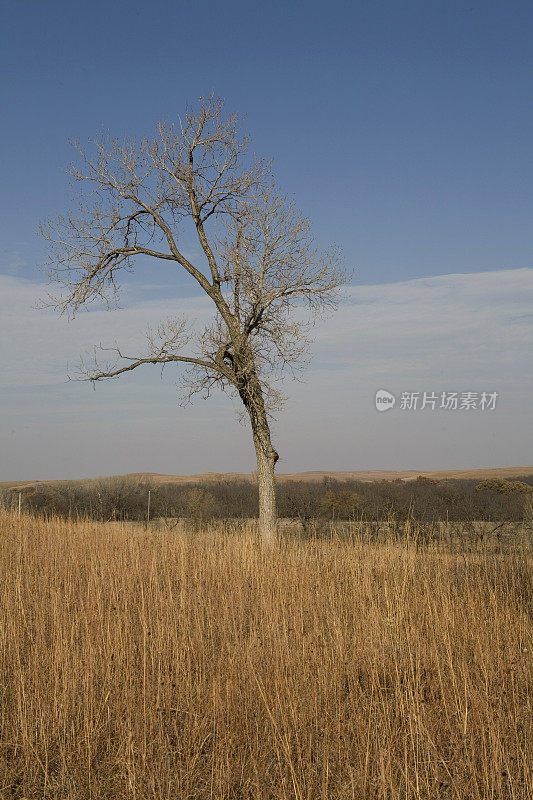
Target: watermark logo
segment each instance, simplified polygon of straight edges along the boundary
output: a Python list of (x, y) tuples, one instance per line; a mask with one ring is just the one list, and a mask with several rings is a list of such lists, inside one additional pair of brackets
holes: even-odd
[[(398, 406), (400, 411), (419, 411), (423, 410), (432, 411), (438, 410), (453, 411), (495, 411), (499, 393), (484, 391), (480, 392), (468, 391), (461, 392), (457, 391), (443, 391), (439, 392), (429, 391), (401, 391)], [(379, 389), (375, 396), (375, 406), (378, 411), (386, 411), (394, 408), (396, 401), (396, 396), (384, 389)]]
[(386, 411), (392, 409), (396, 403), (396, 399), (394, 395), (386, 390), (380, 389), (376, 392), (375, 399), (375, 406), (378, 411)]

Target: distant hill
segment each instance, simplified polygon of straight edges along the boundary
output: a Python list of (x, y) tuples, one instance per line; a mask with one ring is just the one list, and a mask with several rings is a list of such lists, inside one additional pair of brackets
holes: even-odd
[[(318, 482), (327, 477), (337, 480), (357, 480), (366, 482), (399, 480), (411, 481), (422, 475), (435, 480), (458, 479), (483, 480), (489, 478), (511, 479), (533, 475), (533, 467), (508, 467), (506, 468), (479, 468), (455, 470), (385, 470), (339, 471), (318, 470), (295, 473), (278, 473), (276, 477), (280, 480)], [(157, 484), (174, 483), (192, 483), (222, 480), (253, 480), (253, 473), (219, 473), (209, 472), (192, 475), (176, 475), (152, 473), (133, 473), (114, 477), (147, 478)], [(33, 488), (39, 485), (51, 485), (64, 482), (59, 480), (47, 481), (8, 481), (0, 482), (0, 489), (19, 488)], [(83, 483), (91, 479), (82, 479)]]

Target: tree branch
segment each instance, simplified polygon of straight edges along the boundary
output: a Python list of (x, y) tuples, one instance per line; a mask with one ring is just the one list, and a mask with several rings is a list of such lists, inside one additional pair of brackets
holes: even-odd
[[(104, 372), (97, 372), (90, 374), (80, 380), (95, 382), (99, 380), (117, 377), (119, 375), (134, 370), (140, 366), (146, 364), (164, 364), (174, 362), (185, 363), (203, 367), (209, 370), (217, 372), (233, 382), (234, 376), (224, 365), (193, 357), (172, 355), (166, 356), (159, 356), (140, 358), (132, 361), (132, 363), (120, 368)], [(117, 350), (117, 352), (120, 358), (127, 358)]]

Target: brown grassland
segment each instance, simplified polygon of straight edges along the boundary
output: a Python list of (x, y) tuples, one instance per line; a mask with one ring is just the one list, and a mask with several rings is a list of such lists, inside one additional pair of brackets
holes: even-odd
[[(276, 473), (276, 480), (319, 482), (328, 477), (340, 481), (353, 479), (365, 482), (401, 480), (409, 482), (421, 475), (435, 480), (466, 479), (483, 480), (493, 478), (510, 479), (533, 475), (532, 467), (500, 467), (498, 468), (477, 468), (458, 470), (398, 470), (330, 471), (324, 470), (295, 473)], [(127, 475), (114, 477), (151, 480), (158, 485), (170, 484), (207, 483), (222, 480), (253, 480), (253, 473), (204, 473), (189, 475), (176, 475), (153, 473), (132, 473)], [(27, 488), (45, 484), (51, 486), (66, 482), (58, 480), (0, 481), (0, 489), (17, 488)], [(77, 483), (92, 483), (94, 479), (73, 481)]]
[(533, 796), (533, 693), (531, 557), (528, 552), (455, 554), (438, 548), (417, 549), (414, 544), (287, 540), (266, 550), (257, 546), (252, 532), (213, 529), (194, 535), (177, 529), (152, 531), (133, 526), (36, 519), (0, 511), (0, 798), (83, 800), (105, 798), (227, 798), (316, 800), (330, 798), (524, 800)]

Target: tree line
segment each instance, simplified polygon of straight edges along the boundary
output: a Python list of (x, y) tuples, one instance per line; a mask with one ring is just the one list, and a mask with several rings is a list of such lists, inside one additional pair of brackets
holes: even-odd
[[(415, 481), (391, 481), (367, 482), (326, 478), (319, 482), (277, 479), (275, 488), (280, 518), (297, 520), (306, 528), (316, 521), (360, 521), (377, 522), (393, 519), (399, 522), (410, 520), (425, 523), (438, 521), (461, 522), (473, 521), (512, 522), (523, 519), (525, 507), (533, 496), (533, 475), (510, 481), (494, 479), (483, 481), (460, 479), (436, 481), (421, 476)], [(117, 477), (92, 480), (38, 484), (21, 490), (23, 510), (40, 515), (57, 515), (68, 518), (87, 518), (100, 521), (145, 521), (148, 517), (170, 520), (183, 519), (198, 525), (213, 521), (254, 518), (258, 513), (258, 486), (254, 481), (221, 478), (207, 482), (158, 484), (146, 478)], [(3, 491), (2, 506), (14, 508), (18, 503), (18, 488)]]

